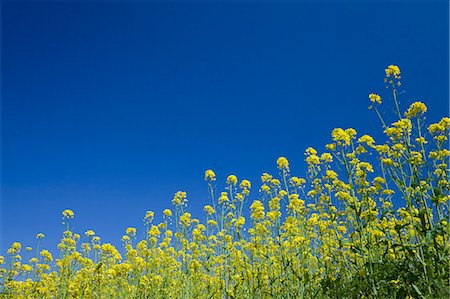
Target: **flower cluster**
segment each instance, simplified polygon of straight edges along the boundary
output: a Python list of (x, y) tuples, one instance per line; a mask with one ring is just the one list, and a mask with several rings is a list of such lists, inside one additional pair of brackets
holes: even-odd
[[(15, 241), (0, 259), (0, 294), (2, 298), (378, 298), (448, 298), (450, 294), (449, 274), (450, 238), (449, 210), (450, 200), (448, 133), (450, 129), (450, 118), (446, 117), (422, 130), (427, 107), (422, 102), (415, 102), (388, 127), (377, 110), (386, 136), (375, 139), (367, 134), (358, 135), (355, 129), (334, 128), (325, 152), (310, 147), (305, 150), (306, 177), (292, 176), (287, 158), (281, 156), (276, 162), (279, 175), (263, 173), (259, 193), (250, 201), (251, 183), (232, 174), (226, 178), (224, 191), (217, 192), (216, 174), (208, 169), (204, 176), (209, 189), (210, 203), (204, 206), (203, 222), (189, 212), (186, 192), (180, 191), (174, 194), (171, 208), (164, 209), (159, 219), (152, 210), (144, 214), (145, 232), (133, 227), (126, 228), (122, 239), (123, 249), (102, 241), (93, 230), (87, 230), (82, 237), (73, 230), (74, 211), (64, 210), (62, 220), (65, 227), (56, 255), (39, 247), (44, 234), (36, 235), (36, 251)], [(392, 65), (386, 69), (386, 78), (400, 79), (400, 68)], [(380, 95), (370, 94), (370, 102), (381, 104)], [(398, 107), (396, 86), (392, 85), (394, 106)]]

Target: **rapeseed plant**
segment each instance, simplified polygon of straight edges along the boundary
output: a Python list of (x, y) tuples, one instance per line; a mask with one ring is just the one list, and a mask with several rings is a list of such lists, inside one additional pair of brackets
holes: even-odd
[[(225, 191), (216, 194), (216, 175), (211, 169), (204, 172), (211, 202), (204, 206), (206, 217), (204, 224), (187, 211), (188, 200), (186, 192), (180, 191), (173, 196), (171, 209), (163, 210), (163, 221), (156, 225), (154, 211), (147, 211), (144, 217), (145, 237), (138, 241), (136, 228), (129, 227), (122, 238), (123, 254), (111, 244), (102, 242), (93, 230), (86, 231), (83, 238), (73, 231), (74, 211), (64, 210), (61, 217), (65, 230), (58, 246), (60, 256), (56, 259), (49, 251), (40, 249), (40, 240), (46, 236), (38, 234), (35, 255), (29, 247), (22, 254), (22, 245), (15, 241), (0, 260), (0, 290), (2, 298), (446, 298), (450, 297), (449, 270), (449, 209), (450, 199), (448, 134), (450, 129), (450, 118), (446, 117), (424, 129), (424, 118), (427, 108), (423, 102), (415, 102), (402, 114), (396, 97), (401, 78), (399, 66), (390, 65), (386, 70), (385, 81), (391, 92), (398, 119), (388, 126), (377, 107), (388, 103), (375, 93), (369, 94), (369, 100), (381, 121), (386, 137), (384, 142), (378, 143), (368, 134), (359, 135), (353, 128), (335, 128), (331, 134), (331, 140), (322, 154), (312, 147), (305, 150), (306, 178), (292, 176), (287, 157), (281, 157), (276, 161), (279, 176), (263, 173), (258, 198), (248, 203), (252, 184), (233, 175), (227, 177)], [(247, 219), (244, 209), (247, 203), (250, 213)], [(394, 208), (394, 199), (401, 207)]]

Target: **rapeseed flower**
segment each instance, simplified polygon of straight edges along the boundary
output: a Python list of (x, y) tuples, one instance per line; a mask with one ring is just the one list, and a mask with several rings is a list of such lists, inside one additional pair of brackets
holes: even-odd
[(236, 176), (234, 175), (229, 175), (227, 178), (227, 184), (234, 186), (236, 186), (238, 180)]
[(390, 65), (385, 69), (386, 77), (390, 77), (392, 76), (397, 79), (400, 78), (400, 68), (398, 66), (392, 65)]
[(277, 164), (279, 169), (284, 170), (289, 170), (289, 164), (288, 160), (284, 157), (279, 157), (277, 160)]
[(212, 206), (208, 205), (206, 205), (205, 207), (204, 205), (204, 210), (207, 214), (211, 216), (212, 215), (216, 212), (215, 211)]
[(369, 95), (369, 99), (372, 103), (376, 103), (380, 104), (382, 103), (381, 98), (378, 94), (372, 93), (370, 94)]
[(332, 131), (332, 135), (333, 141), (335, 141), (342, 145), (349, 145), (351, 140), (350, 136), (344, 129), (340, 128), (337, 128)]
[(205, 173), (205, 181), (214, 181), (216, 180), (216, 176), (214, 172), (211, 170), (206, 170)]
[(62, 214), (64, 219), (69, 219), (74, 218), (74, 212), (72, 210), (68, 209), (67, 209), (63, 211)]
[(421, 115), (427, 111), (427, 108), (425, 104), (421, 102), (415, 102), (411, 104), (411, 105), (405, 113), (405, 117), (410, 118), (416, 117)]

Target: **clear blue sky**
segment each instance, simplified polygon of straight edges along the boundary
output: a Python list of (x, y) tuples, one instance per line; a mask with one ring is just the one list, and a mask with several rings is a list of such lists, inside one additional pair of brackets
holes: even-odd
[[(173, 194), (179, 190), (187, 190), (192, 212), (198, 216), (208, 197), (203, 175), (206, 169), (214, 169), (221, 184), (230, 173), (251, 180), (254, 186), (251, 198), (258, 198), (259, 176), (264, 172), (276, 173), (275, 160), (282, 155), (290, 160), (293, 174), (304, 176), (304, 149), (311, 145), (322, 151), (334, 127), (354, 127), (358, 132), (380, 136), (381, 128), (374, 112), (368, 110), (368, 93), (377, 92), (386, 97), (383, 81), (385, 67), (390, 64), (398, 64), (403, 72), (403, 107), (415, 99), (428, 103), (430, 122), (448, 114), (448, 4), (444, 1), (359, 2), (211, 3), (156, 3), (46, 2), (2, 1), (1, 122), (1, 250), (17, 240), (33, 247), (36, 233), (43, 232), (47, 237), (43, 245), (53, 251), (62, 233), (61, 211), (69, 207), (76, 213), (75, 228), (80, 234), (91, 227), (107, 242), (120, 243), (120, 238), (127, 225), (143, 230), (142, 219), (147, 209), (159, 213), (170, 204)], [(389, 114), (390, 110), (384, 106), (383, 112)]]

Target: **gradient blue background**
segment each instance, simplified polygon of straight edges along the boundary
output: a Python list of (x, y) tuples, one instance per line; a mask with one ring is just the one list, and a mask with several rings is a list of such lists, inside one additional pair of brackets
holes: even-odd
[(368, 93), (379, 92), (385, 100), (381, 110), (390, 118), (392, 108), (383, 81), (385, 66), (395, 63), (402, 68), (404, 93), (401, 99), (403, 109), (413, 100), (424, 100), (429, 106), (428, 120), (434, 121), (448, 114), (448, 5), (446, 1), (400, 2), (359, 2), (211, 3), (142, 2), (126, 3), (77, 2), (67, 3), (2, 1), (1, 117), (1, 250), (17, 240), (33, 247), (37, 232), (45, 233), (44, 247), (54, 250), (62, 232), (61, 211), (69, 207), (76, 213), (75, 230), (80, 233), (92, 227), (105, 242), (120, 244), (120, 238), (127, 225), (143, 228), (142, 219), (146, 210), (154, 210), (159, 216), (177, 190), (187, 190), (191, 212), (200, 217), (203, 205), (208, 203), (207, 187), (203, 180), (204, 170), (211, 168), (216, 172), (220, 188), (227, 175), (234, 173), (253, 182), (252, 200), (258, 197), (259, 177), (265, 171), (276, 173), (275, 159), (284, 154), (289, 160), (293, 174), (304, 176), (305, 168), (303, 151), (310, 145), (322, 151), (333, 127), (354, 127), (358, 132), (381, 136), (381, 127), (374, 111), (368, 111)]

